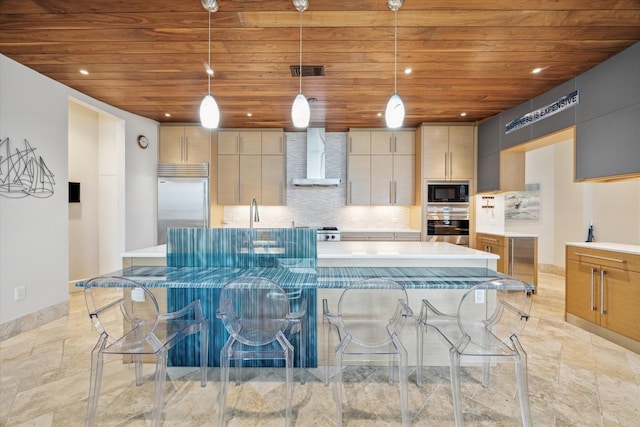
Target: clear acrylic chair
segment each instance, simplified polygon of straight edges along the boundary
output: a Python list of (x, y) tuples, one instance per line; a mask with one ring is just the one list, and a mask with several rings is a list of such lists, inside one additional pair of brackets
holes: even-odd
[(289, 316), (289, 325), (284, 334), (290, 342), (297, 336), (298, 338), (298, 359), (300, 378), (300, 383), (304, 385), (306, 378), (306, 343), (307, 327), (306, 310), (307, 306), (306, 299), (303, 294), (301, 289), (296, 289), (292, 290), (287, 290), (287, 297), (289, 300), (291, 312)]
[(460, 387), (461, 360), (482, 363), (482, 385), (488, 388), (491, 364), (506, 360), (514, 362), (523, 425), (532, 426), (528, 394), (527, 355), (518, 339), (518, 335), (528, 320), (532, 302), (531, 294), (526, 283), (513, 279), (498, 279), (480, 283), (472, 288), (463, 295), (456, 314), (446, 314), (438, 310), (427, 299), (423, 300), (420, 316), (417, 320), (418, 347), (417, 384), (423, 386), (424, 344), (424, 334), (431, 330), (436, 332), (450, 348), (450, 373), (455, 422), (457, 427), (464, 426)]
[(408, 361), (407, 352), (399, 337), (406, 319), (414, 315), (408, 305), (408, 298), (405, 288), (400, 284), (392, 280), (383, 278), (369, 278), (351, 284), (341, 293), (335, 314), (329, 311), (327, 299), (323, 299), (323, 319), (326, 323), (326, 337), (327, 351), (325, 361), (325, 383), (329, 382), (329, 358), (332, 352), (330, 346), (332, 329), (337, 332), (339, 343), (333, 350), (336, 374), (333, 376), (336, 387), (336, 424), (341, 427), (343, 418), (342, 401), (342, 372), (346, 361), (383, 361), (389, 364), (389, 382), (393, 385), (395, 369), (397, 365), (401, 410), (402, 426), (409, 425), (408, 405)]
[(131, 360), (135, 367), (136, 386), (143, 384), (143, 357), (155, 356), (155, 382), (152, 419), (152, 425), (159, 425), (161, 420), (168, 351), (179, 341), (190, 334), (199, 334), (201, 387), (207, 386), (207, 374), (209, 322), (204, 318), (199, 300), (194, 301), (179, 311), (160, 315), (157, 300), (147, 288), (134, 281), (118, 277), (99, 277), (87, 281), (84, 286), (84, 295), (90, 319), (100, 336), (91, 353), (91, 375), (87, 410), (85, 420), (86, 427), (94, 424), (102, 380), (104, 355), (120, 355), (126, 361)]
[[(292, 321), (299, 321), (297, 314), (290, 313), (290, 302), (286, 292), (275, 283), (265, 278), (246, 276), (227, 282), (221, 292), (217, 317), (221, 319), (230, 336), (221, 350), (220, 358), (221, 370), (221, 387), (219, 403), (219, 425), (224, 427), (226, 418), (226, 398), (231, 360), (238, 369), (243, 360), (285, 360), (286, 391), (285, 402), (286, 407), (285, 424), (289, 426), (292, 418), (293, 364), (294, 348), (284, 335)], [(236, 376), (237, 383), (240, 376)]]

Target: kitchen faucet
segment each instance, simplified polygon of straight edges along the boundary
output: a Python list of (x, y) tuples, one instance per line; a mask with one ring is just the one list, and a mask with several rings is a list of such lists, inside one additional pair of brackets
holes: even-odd
[[(258, 209), (258, 204), (255, 198), (253, 198), (250, 205), (250, 230), (252, 230), (254, 221), (256, 222), (260, 222), (259, 214)], [(254, 211), (254, 205), (255, 207), (255, 214)]]

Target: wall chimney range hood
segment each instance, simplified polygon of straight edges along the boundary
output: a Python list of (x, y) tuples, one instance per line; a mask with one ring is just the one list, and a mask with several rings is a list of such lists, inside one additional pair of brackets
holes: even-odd
[(307, 163), (306, 178), (294, 178), (292, 181), (293, 185), (301, 187), (336, 187), (340, 185), (342, 179), (336, 178), (325, 178), (325, 128), (307, 128)]

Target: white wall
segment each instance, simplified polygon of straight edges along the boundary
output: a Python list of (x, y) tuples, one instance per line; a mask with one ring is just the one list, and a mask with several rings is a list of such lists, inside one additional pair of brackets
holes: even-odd
[[(29, 196), (22, 198), (11, 198), (0, 196), (0, 323), (52, 306), (56, 312), (54, 317), (66, 313), (68, 266), (68, 235), (67, 140), (67, 94), (64, 87), (2, 56), (0, 62), (0, 140), (9, 138), (12, 153), (16, 148), (23, 149), (25, 138), (35, 150), (36, 157), (43, 160), (55, 179), (54, 194), (46, 199)], [(14, 301), (14, 289), (19, 286), (26, 286), (26, 299)], [(4, 146), (0, 155), (4, 157), (8, 154)]]
[[(0, 196), (0, 340), (19, 332), (64, 315), (67, 309), (69, 269), (69, 212), (67, 183), (68, 179), (68, 102), (71, 97), (119, 120), (120, 132), (124, 141), (124, 152), (117, 155), (126, 157), (125, 172), (120, 179), (126, 179), (126, 184), (118, 184), (118, 188), (126, 188), (126, 207), (123, 213), (125, 229), (121, 234), (126, 250), (155, 245), (156, 177), (158, 123), (123, 111), (95, 100), (33, 71), (0, 54), (0, 141), (10, 138), (12, 148), (22, 144), (26, 137), (55, 176), (55, 194), (48, 198), (9, 198)], [(150, 148), (143, 150), (137, 147), (136, 137), (143, 133), (150, 139)], [(27, 286), (27, 294), (24, 300), (14, 302), (14, 289), (18, 286)]]
[(69, 102), (69, 133), (68, 140), (69, 162), (69, 181), (79, 182), (81, 186), (81, 203), (69, 203), (69, 281), (91, 277), (99, 268), (98, 221), (98, 146), (99, 138), (98, 133), (99, 113), (74, 102)]
[(555, 185), (554, 156), (554, 146), (550, 146), (526, 153), (525, 182), (529, 184), (540, 183), (540, 218), (536, 220), (514, 220), (510, 219), (505, 221), (505, 229), (512, 232), (518, 232), (534, 234), (538, 236), (538, 264), (555, 264), (554, 255), (554, 241), (555, 229), (554, 200), (556, 194)]

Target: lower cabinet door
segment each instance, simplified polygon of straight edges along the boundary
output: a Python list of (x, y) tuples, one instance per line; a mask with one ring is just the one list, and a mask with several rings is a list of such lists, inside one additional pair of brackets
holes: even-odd
[(640, 273), (627, 271), (622, 269), (606, 268), (604, 271), (604, 285), (599, 288), (604, 291), (602, 299), (598, 301), (598, 307), (602, 307), (602, 313), (600, 317), (600, 324), (604, 327), (625, 336), (635, 340), (640, 341)]
[(566, 312), (574, 315), (593, 323), (598, 323), (599, 283), (599, 266), (574, 260), (567, 260), (566, 271)]

